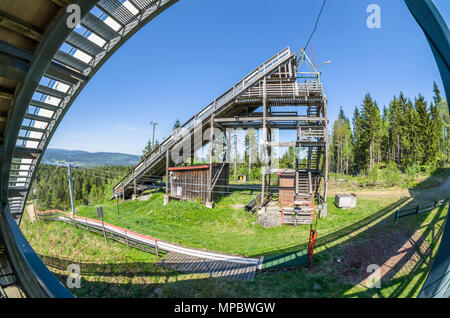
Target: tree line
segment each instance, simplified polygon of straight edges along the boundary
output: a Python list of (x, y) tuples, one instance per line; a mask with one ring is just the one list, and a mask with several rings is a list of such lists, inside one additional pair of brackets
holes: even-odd
[[(112, 187), (127, 171), (130, 167), (122, 166), (104, 166), (106, 167), (85, 168), (71, 169), (72, 183), (75, 205), (89, 205), (101, 203), (109, 199), (112, 193)], [(33, 187), (29, 199), (36, 199), (38, 204), (38, 209), (42, 210), (55, 209), (67, 210), (71, 207), (68, 180), (68, 174), (67, 167), (47, 164), (40, 164), (33, 182)]]
[(351, 122), (346, 116), (341, 106), (337, 120), (333, 123), (330, 142), (330, 171), (338, 173), (355, 174), (372, 171), (376, 166), (389, 165), (394, 165), (402, 171), (409, 169), (421, 169), (448, 165), (450, 152), (450, 118), (447, 103), (442, 97), (438, 85), (434, 83), (432, 100), (429, 104), (421, 94), (413, 99), (407, 98), (401, 91), (398, 96), (394, 96), (387, 107), (383, 107), (382, 112), (373, 97), (367, 93), (361, 106), (355, 108)]

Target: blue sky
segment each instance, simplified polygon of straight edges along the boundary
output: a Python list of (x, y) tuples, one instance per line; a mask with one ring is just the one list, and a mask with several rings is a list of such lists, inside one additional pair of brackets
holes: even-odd
[[(181, 0), (148, 24), (136, 34), (109, 59), (80, 94), (63, 120), (48, 147), (92, 151), (107, 151), (140, 154), (151, 134), (150, 121), (157, 121), (156, 138), (160, 140), (169, 135), (176, 118), (184, 122), (265, 60), (287, 46), (296, 51), (305, 44), (311, 32), (322, 1), (298, 0), (197, 0), (193, 1)], [(328, 99), (328, 111), (331, 125), (342, 105), (347, 116), (351, 117), (355, 106), (361, 104), (365, 93), (370, 92), (381, 108), (402, 90), (411, 99), (420, 93), (431, 101), (433, 80), (442, 88), (441, 80), (431, 52), (423, 34), (402, 0), (328, 0), (316, 32), (311, 42), (316, 64), (329, 60), (333, 63), (321, 67), (322, 79)], [(381, 6), (381, 29), (368, 29), (366, 8), (371, 2)], [(448, 24), (450, 16), (450, 0), (433, 0)]]

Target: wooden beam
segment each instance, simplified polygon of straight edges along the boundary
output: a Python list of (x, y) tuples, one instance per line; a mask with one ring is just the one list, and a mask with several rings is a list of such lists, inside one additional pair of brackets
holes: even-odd
[(267, 120), (266, 115), (267, 117), (267, 106), (266, 83), (266, 78), (264, 78), (263, 85), (263, 120), (262, 118), (263, 126), (263, 132), (264, 136), (263, 143), (262, 148), (263, 146), (263, 163), (264, 167), (261, 171), (262, 180), (261, 191), (261, 196), (260, 207), (261, 209), (264, 205), (265, 199), (265, 189), (266, 177), (266, 173), (265, 169), (266, 169), (267, 158), (265, 158), (268, 154), (268, 148), (267, 141), (268, 133), (267, 128), (268, 130)]
[[(322, 121), (326, 119), (323, 117), (317, 117), (297, 116), (269, 116), (264, 120), (269, 121)], [(253, 117), (249, 116), (248, 117), (244, 117), (222, 118), (216, 118), (215, 121), (217, 123), (241, 122), (246, 121), (263, 121), (265, 116), (261, 117)]]
[(34, 26), (26, 22), (16, 18), (6, 12), (0, 11), (0, 25), (15, 32), (32, 39), (39, 42), (41, 41), (43, 36), (43, 32)]
[(211, 115), (210, 122), (210, 135), (209, 162), (209, 168), (207, 182), (207, 187), (208, 191), (207, 198), (208, 203), (212, 203), (212, 187), (213, 157), (213, 151), (214, 139), (213, 141), (214, 133), (214, 111)]
[(169, 162), (170, 158), (169, 154), (169, 150), (167, 150), (166, 153), (166, 195), (170, 194), (169, 193)]

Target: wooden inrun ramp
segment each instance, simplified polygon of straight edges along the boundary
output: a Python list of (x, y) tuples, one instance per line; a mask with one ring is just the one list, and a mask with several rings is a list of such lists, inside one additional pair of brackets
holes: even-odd
[(256, 275), (257, 265), (253, 264), (243, 264), (224, 261), (207, 259), (174, 252), (169, 252), (163, 260), (161, 261), (162, 265), (175, 271), (194, 274), (207, 274), (211, 277), (216, 278), (225, 278), (243, 281), (252, 281)]
[(207, 251), (184, 247), (168, 242), (162, 241), (146, 235), (141, 234), (104, 222), (84, 217), (81, 217), (57, 210), (44, 211), (37, 214), (40, 219), (51, 221), (59, 221), (67, 223), (98, 234), (139, 249), (159, 255), (161, 253), (166, 255), (160, 261), (160, 265), (182, 273), (189, 273), (208, 274), (212, 277), (218, 277), (229, 278), (244, 281), (250, 281), (254, 279), (256, 270), (262, 263), (262, 258), (250, 258)]

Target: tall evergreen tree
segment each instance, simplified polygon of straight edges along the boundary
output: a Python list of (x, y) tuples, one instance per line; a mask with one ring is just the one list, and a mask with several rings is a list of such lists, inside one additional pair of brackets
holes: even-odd
[(438, 153), (440, 161), (444, 164), (450, 162), (450, 120), (449, 109), (447, 104), (447, 100), (442, 99), (439, 88), (435, 82), (433, 84), (433, 90), (434, 94), (433, 98), (433, 102), (436, 109), (434, 111), (435, 115), (432, 114), (433, 119), (436, 120), (435, 126), (436, 124), (437, 135), (439, 140), (438, 145)]
[(427, 104), (424, 97), (419, 94), (419, 97), (415, 99), (415, 107), (417, 115), (416, 126), (416, 140), (415, 147), (417, 151), (418, 163), (422, 165), (426, 165), (432, 160), (433, 156), (433, 151), (434, 145), (433, 134), (430, 115), (427, 109)]
[(358, 107), (355, 108), (353, 115), (352, 123), (353, 127), (353, 143), (352, 147), (353, 151), (353, 170), (356, 174), (363, 170), (362, 140), (363, 136), (362, 135), (362, 121), (360, 113)]
[(333, 124), (332, 141), (331, 149), (332, 161), (332, 171), (335, 171), (339, 173), (348, 173), (350, 168), (352, 153), (352, 136), (350, 123), (343, 110), (341, 106), (338, 118)]
[(181, 125), (179, 118), (178, 120), (177, 118), (173, 126), (173, 130), (172, 128), (173, 131), (178, 128), (182, 126)]
[(388, 126), (389, 131), (388, 132), (390, 141), (389, 160), (394, 160), (399, 166), (401, 155), (401, 133), (402, 115), (402, 111), (400, 108), (400, 103), (398, 99), (394, 96), (393, 100), (390, 103), (388, 114), (389, 125)]
[(361, 112), (362, 138), (361, 137), (362, 144), (362, 148), (363, 162), (364, 167), (370, 171), (372, 171), (374, 167), (376, 157), (378, 153), (380, 144), (379, 140), (381, 127), (381, 120), (380, 113), (378, 107), (376, 103), (372, 98), (368, 92), (364, 99)]

